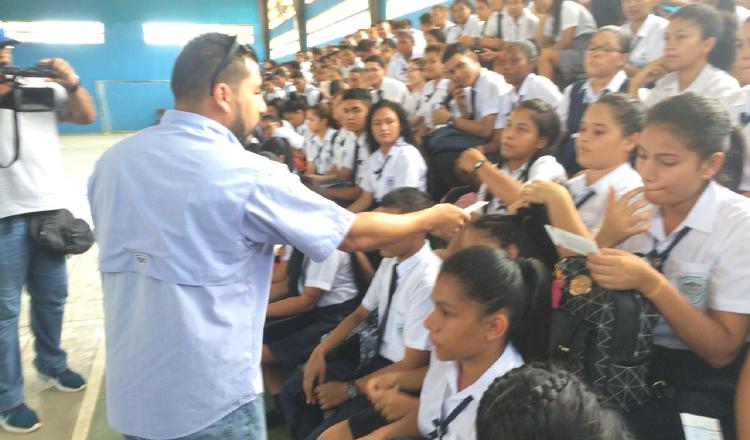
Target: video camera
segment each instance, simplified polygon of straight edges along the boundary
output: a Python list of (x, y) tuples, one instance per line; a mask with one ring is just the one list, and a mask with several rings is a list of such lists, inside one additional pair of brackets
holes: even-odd
[(55, 108), (54, 90), (46, 85), (26, 84), (18, 80), (21, 78), (55, 78), (59, 76), (51, 67), (50, 63), (39, 62), (35, 66), (27, 68), (22, 68), (10, 65), (4, 63), (0, 63), (0, 84), (12, 83), (12, 90), (3, 96), (0, 96), (0, 108), (13, 110), (17, 112), (38, 112), (51, 111)]

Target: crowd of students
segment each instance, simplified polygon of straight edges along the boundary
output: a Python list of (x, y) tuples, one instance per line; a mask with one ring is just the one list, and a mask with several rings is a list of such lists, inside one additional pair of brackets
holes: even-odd
[[(414, 436), (435, 439), (543, 439), (547, 438), (646, 439), (683, 439), (682, 412), (719, 419), (725, 439), (750, 438), (750, 364), (744, 368), (750, 330), (750, 259), (750, 153), (750, 26), (743, 7), (730, 1), (668, 4), (652, 0), (622, 0), (621, 11), (605, 1), (525, 0), (456, 0), (448, 7), (436, 4), (414, 29), (408, 20), (383, 21), (346, 37), (340, 44), (298, 53), (293, 62), (265, 61), (263, 93), (269, 108), (255, 134), (244, 141), (245, 148), (284, 163), (314, 190), (354, 212), (411, 213), (445, 200), (463, 207), (485, 200), (474, 221), (455, 238), (417, 235), (369, 254), (337, 252), (320, 264), (287, 246), (278, 248), (262, 360), (267, 392), (273, 397), (268, 421), (286, 423), (294, 439), (379, 439)], [(625, 413), (608, 405), (585, 381), (555, 364), (546, 363), (554, 263), (572, 252), (553, 246), (543, 229), (544, 223), (595, 240), (601, 250), (586, 257), (592, 280), (604, 289), (640, 291), (659, 311), (648, 377), (667, 391)]]

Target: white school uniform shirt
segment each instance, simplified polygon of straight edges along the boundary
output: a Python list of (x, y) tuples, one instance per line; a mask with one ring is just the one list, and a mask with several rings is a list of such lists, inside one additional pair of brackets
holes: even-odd
[(563, 98), (563, 96), (558, 86), (548, 78), (531, 72), (524, 80), (520, 87), (511, 91), (511, 102), (514, 107), (520, 102), (533, 99), (539, 99), (549, 104), (555, 108), (559, 106)]
[[(292, 128), (296, 131), (295, 132), (304, 137), (308, 136), (310, 134), (310, 130), (306, 120), (304, 123), (298, 126)], [(291, 124), (287, 122), (289, 121), (283, 120), (290, 126), (292, 125)]]
[[(353, 170), (356, 174), (354, 184), (360, 186), (366, 174), (368, 157), (370, 157), (370, 153), (368, 143), (364, 132), (359, 136), (352, 132), (347, 131), (347, 135), (344, 140), (345, 144), (342, 148), (343, 154), (340, 158), (340, 162), (336, 162), (339, 168), (347, 168)], [(355, 154), (356, 150), (359, 153)]]
[[(488, 115), (494, 114), (498, 115), (495, 124), (495, 128), (500, 128), (504, 127), (504, 120), (505, 110), (510, 104), (510, 95), (512, 91), (512, 86), (506, 82), (503, 76), (493, 71), (482, 68), (474, 84), (464, 89), (464, 98), (466, 107), (474, 114), (473, 120), (479, 120)], [(454, 112), (454, 117), (461, 117), (460, 112), (456, 105)], [(472, 90), (475, 90), (473, 97), (474, 102), (472, 102)], [(503, 126), (498, 127), (499, 123)]]
[(544, 22), (544, 36), (549, 38), (554, 41), (558, 40), (563, 31), (572, 27), (576, 27), (574, 37), (592, 33), (596, 31), (597, 25), (594, 18), (587, 8), (574, 1), (566, 0), (562, 2), (560, 20), (561, 24), (559, 32), (555, 33), (555, 18), (551, 15), (547, 15)]
[(750, 191), (750, 86), (746, 86), (738, 90), (722, 97), (722, 101), (728, 109), (732, 123), (741, 129), (745, 140), (745, 146), (743, 172), (742, 179), (739, 186), (739, 190), (745, 192)]
[(710, 97), (721, 97), (730, 93), (735, 92), (740, 89), (738, 81), (728, 73), (707, 63), (695, 80), (684, 90), (679, 91), (679, 72), (671, 72), (667, 74), (662, 78), (656, 81), (655, 87), (649, 91), (643, 88), (639, 90), (639, 96), (645, 107), (649, 108), (664, 99), (685, 92), (693, 91), (698, 92)]
[(383, 98), (397, 103), (403, 105), (408, 94), (408, 89), (404, 82), (394, 79), (388, 77), (384, 77), (378, 89), (371, 91), (373, 103), (376, 103), (380, 101), (381, 94)]
[[(501, 38), (506, 41), (516, 41), (529, 40), (534, 38), (539, 19), (528, 8), (524, 8), (521, 14), (518, 18), (514, 18), (504, 9), (501, 15), (499, 12), (493, 12), (488, 20), (484, 30), (484, 35), (497, 38)], [(498, 18), (502, 23), (502, 35), (498, 35)]]
[(299, 149), (304, 149), (305, 143), (305, 136), (298, 134), (296, 130), (289, 123), (289, 126), (282, 124), (282, 126), (274, 130), (272, 137), (278, 137), (286, 139), (289, 143), (292, 148)]
[(653, 14), (649, 14), (634, 36), (629, 22), (621, 26), (622, 31), (630, 38), (630, 54), (628, 64), (641, 68), (662, 56), (664, 45), (664, 33), (669, 22), (666, 18), (659, 17)]
[(358, 290), (352, 269), (350, 254), (337, 250), (322, 262), (316, 262), (306, 256), (303, 262), (303, 273), (299, 281), (299, 291), (302, 292), (305, 287), (317, 288), (325, 291), (315, 306), (319, 308), (343, 303), (356, 297)]
[(329, 128), (321, 139), (317, 134), (310, 132), (305, 143), (305, 153), (308, 162), (314, 162), (316, 174), (322, 175), (329, 171), (333, 165), (334, 161), (333, 152), (333, 139), (337, 131), (333, 128)]
[(420, 106), (423, 93), (422, 90), (418, 90), (414, 90), (409, 92), (403, 105), (404, 109), (409, 116), (416, 116)]
[(629, 190), (643, 186), (642, 178), (630, 164), (626, 162), (599, 179), (591, 185), (587, 185), (585, 173), (568, 180), (568, 188), (577, 207), (578, 214), (589, 231), (596, 233), (600, 227), (606, 215), (610, 188), (614, 188), (618, 199)]
[[(598, 92), (594, 92), (589, 79), (584, 84), (579, 93), (584, 93), (583, 102), (586, 104), (591, 104), (597, 101), (603, 96), (608, 93), (615, 93), (619, 91), (623, 84), (627, 79), (627, 75), (624, 71), (620, 69), (605, 87)], [(561, 123), (561, 130), (567, 131), (567, 121), (571, 98), (573, 84), (569, 84), (564, 90), (562, 100), (557, 108), (557, 113)]]
[[(651, 227), (646, 233), (640, 234), (625, 241), (620, 248), (630, 252), (646, 254), (656, 246), (657, 251), (662, 252), (669, 246), (682, 228), (686, 226), (691, 228), (690, 232), (674, 247), (664, 265), (664, 275), (694, 307), (705, 312), (709, 309), (742, 314), (750, 314), (750, 276), (746, 273), (750, 263), (750, 254), (747, 250), (747, 245), (750, 241), (750, 200), (712, 181), (708, 185), (695, 204), (686, 218), (669, 236), (665, 236), (663, 221), (659, 209), (654, 209), (650, 219)], [(660, 319), (654, 330), (655, 344), (669, 348), (688, 349), (686, 345), (676, 337), (664, 319)]]
[(464, 36), (479, 37), (482, 31), (482, 26), (476, 15), (470, 15), (464, 24), (455, 24), (449, 28), (447, 30), (445, 34), (447, 44), (458, 42), (459, 39)]
[(386, 77), (394, 79), (399, 81), (405, 85), (408, 81), (407, 71), (408, 67), (408, 60), (399, 52), (395, 52), (392, 56), (388, 64), (386, 71)]
[[(564, 185), (567, 180), (567, 174), (563, 166), (559, 164), (554, 156), (548, 155), (544, 155), (535, 160), (528, 172), (528, 179), (522, 180), (524, 173), (528, 166), (528, 162), (514, 171), (510, 171), (507, 165), (500, 166), (500, 170), (510, 175), (515, 179), (523, 183), (538, 180), (547, 180), (559, 183)], [(483, 201), (487, 199), (490, 203), (485, 207), (485, 214), (505, 214), (507, 211), (507, 205), (490, 193), (487, 185), (482, 183), (477, 194), (477, 200)]]
[(432, 112), (436, 109), (442, 107), (448, 94), (449, 79), (439, 79), (427, 82), (422, 92), (421, 101), (417, 115), (423, 117), (425, 125), (430, 128), (435, 128), (432, 121)]
[[(433, 309), (431, 295), (442, 261), (435, 255), (426, 240), (424, 246), (415, 254), (401, 262), (397, 267), (398, 279), (397, 287), (392, 297), (389, 315), (383, 333), (382, 342), (379, 352), (381, 356), (394, 362), (401, 361), (407, 348), (424, 351), (430, 350), (429, 333), (422, 323)], [(361, 304), (368, 311), (378, 310), (378, 320), (384, 319), (387, 306), (393, 267), (398, 262), (396, 257), (383, 259)]]
[(403, 139), (399, 139), (390, 149), (385, 157), (380, 148), (369, 156), (367, 161), (363, 178), (360, 184), (362, 191), (373, 193), (375, 200), (379, 202), (383, 196), (395, 189), (403, 187), (412, 187), (426, 192), (426, 177), (427, 169), (426, 164), (420, 152), (413, 146), (407, 143)]
[(433, 352), (431, 358), (430, 365), (424, 380), (419, 400), (418, 427), (422, 436), (429, 436), (436, 428), (436, 421), (445, 420), (453, 410), (459, 406), (464, 400), (471, 396), (472, 400), (468, 404), (451, 422), (447, 427), (443, 437), (438, 437), (444, 440), (473, 440), (477, 438), (475, 423), (477, 410), (482, 396), (495, 379), (524, 364), (523, 358), (512, 344), (508, 344), (500, 357), (473, 383), (462, 390), (458, 391), (458, 361), (444, 361), (437, 359)]
[(317, 105), (321, 100), (321, 93), (320, 89), (314, 86), (307, 84), (303, 93), (306, 100), (308, 106), (311, 107)]

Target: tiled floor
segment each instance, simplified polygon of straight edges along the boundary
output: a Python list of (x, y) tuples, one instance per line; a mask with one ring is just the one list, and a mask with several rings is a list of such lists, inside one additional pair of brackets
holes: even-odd
[[(83, 255), (71, 257), (68, 261), (69, 281), (69, 294), (63, 329), (62, 344), (68, 353), (70, 367), (84, 375), (89, 382), (89, 389), (78, 393), (60, 393), (36, 377), (36, 373), (31, 364), (34, 356), (33, 339), (28, 320), (28, 295), (24, 294), (20, 327), (20, 339), (25, 383), (24, 390), (28, 405), (37, 411), (44, 425), (38, 432), (22, 436), (13, 435), (0, 431), (0, 440), (26, 439), (31, 440), (119, 440), (123, 438), (107, 426), (105, 413), (103, 381), (103, 317), (99, 274), (96, 269), (97, 251), (96, 246)], [(65, 189), (66, 205), (76, 216), (91, 221), (86, 197), (86, 183), (96, 159), (110, 146), (127, 135), (120, 134), (98, 135), (65, 135), (61, 137), (65, 177)], [(270, 440), (283, 440), (288, 438), (283, 427), (269, 433)]]

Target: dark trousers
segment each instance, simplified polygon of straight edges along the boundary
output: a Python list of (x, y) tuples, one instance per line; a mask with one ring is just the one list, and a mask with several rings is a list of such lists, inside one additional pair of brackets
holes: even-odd
[[(325, 418), (323, 412), (318, 405), (306, 405), (303, 387), (303, 378), (301, 372), (287, 380), (282, 389), (280, 397), (281, 410), (287, 423), (292, 438), (296, 440), (315, 439), (327, 429), (337, 423), (347, 419), (352, 415), (369, 407), (370, 403), (365, 396), (360, 396), (341, 405)], [(378, 370), (392, 363), (384, 358), (378, 356), (363, 368), (357, 371), (358, 360), (354, 356), (329, 360), (326, 366), (326, 381), (334, 381), (347, 382)]]
[(684, 435), (680, 413), (687, 413), (716, 419), (720, 421), (725, 440), (736, 439), (735, 426), (734, 401), (737, 378), (747, 351), (746, 345), (736, 359), (729, 365), (723, 368), (716, 369), (689, 350), (676, 350), (657, 347), (650, 368), (650, 383), (665, 381), (664, 397), (655, 399), (626, 415), (628, 423), (633, 431), (643, 440), (684, 440)]

